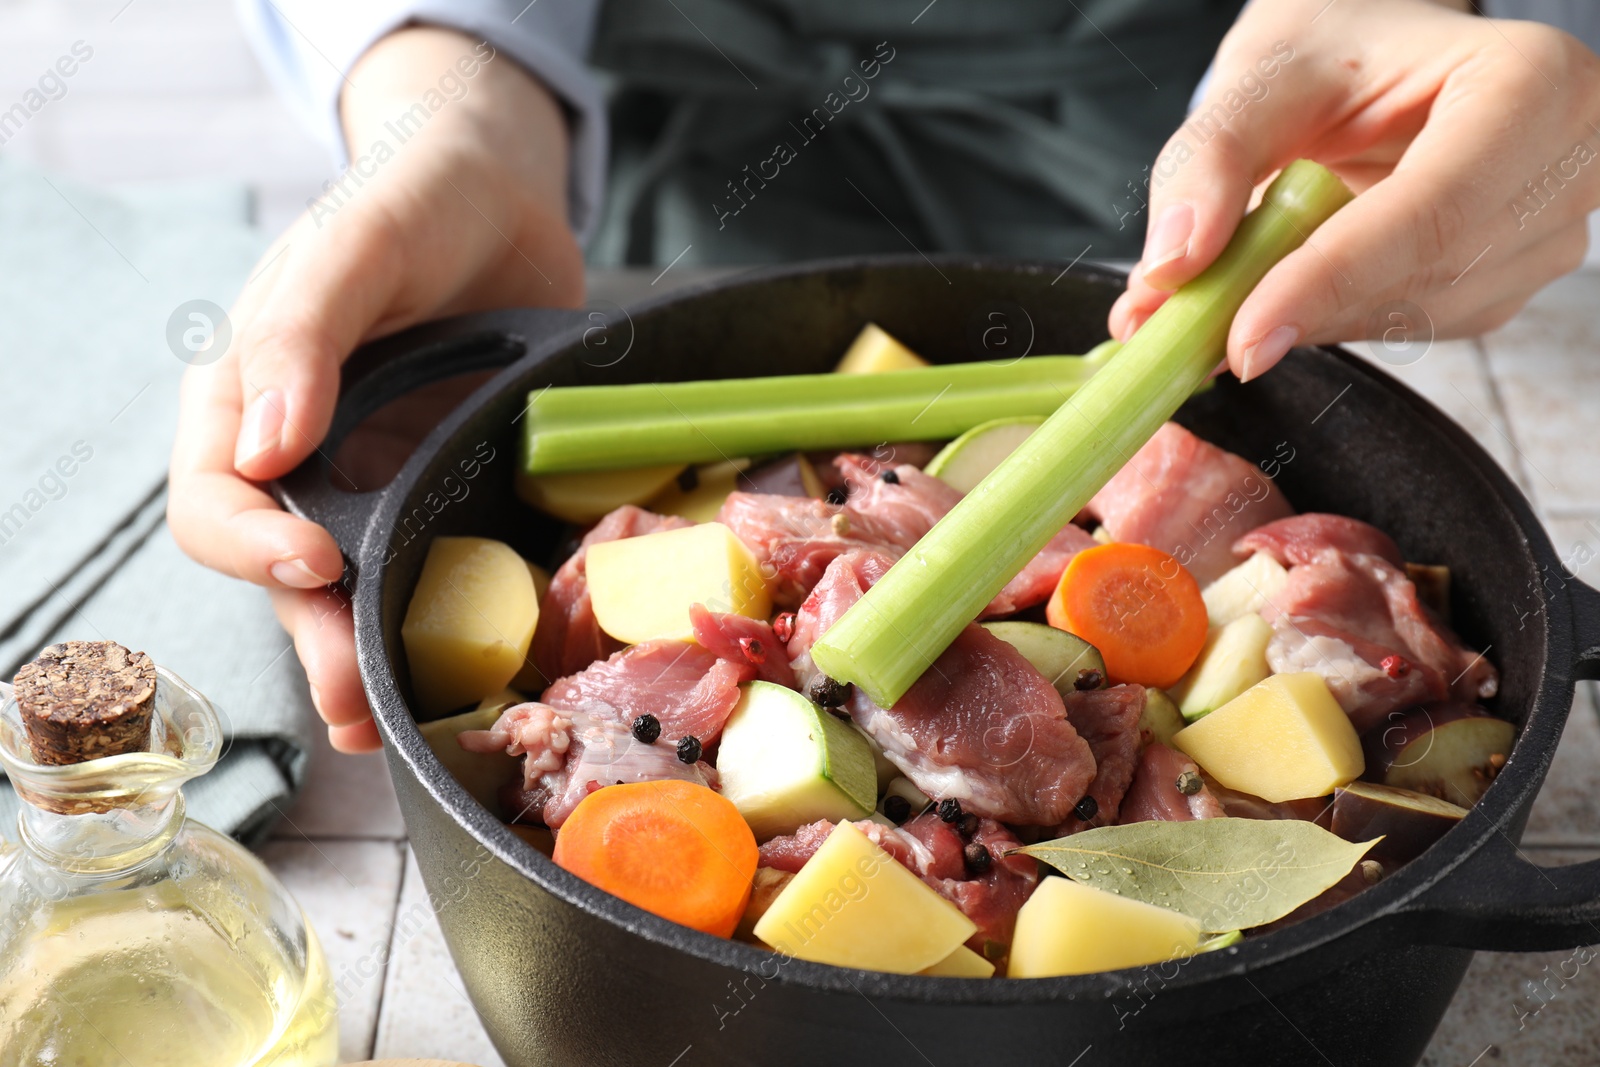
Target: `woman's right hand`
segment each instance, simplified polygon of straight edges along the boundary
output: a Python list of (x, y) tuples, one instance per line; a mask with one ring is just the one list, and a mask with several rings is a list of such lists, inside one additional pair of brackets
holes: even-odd
[(265, 586), (297, 652), (334, 747), (348, 752), (374, 749), (379, 742), (358, 674), (348, 601), (337, 587), (344, 563), (328, 531), (282, 511), (259, 484), (289, 472), (321, 445), (338, 396), (341, 364), (360, 343), (426, 319), (500, 306), (576, 306), (583, 299), (583, 262), (567, 220), (567, 131), (559, 103), (512, 60), (455, 31), (415, 26), (379, 41), (351, 71), (340, 107), (353, 167), (269, 248), (232, 309), (235, 341), (221, 359), (185, 373), (169, 485), (168, 523), (184, 552), (213, 569)]

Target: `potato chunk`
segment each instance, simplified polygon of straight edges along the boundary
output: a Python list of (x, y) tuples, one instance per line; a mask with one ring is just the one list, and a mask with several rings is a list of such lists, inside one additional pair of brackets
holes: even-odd
[(1180, 913), (1058, 877), (1043, 878), (1018, 913), (1007, 976), (1021, 978), (1093, 973), (1151, 964), (1193, 954), (1201, 940), (1200, 923)]
[(587, 584), (596, 618), (605, 633), (630, 644), (662, 637), (693, 641), (688, 609), (698, 602), (710, 610), (764, 619), (772, 612), (767, 582), (754, 555), (727, 527), (717, 522), (591, 545), (586, 556)]
[(664, 490), (685, 468), (681, 463), (656, 467), (605, 471), (587, 471), (532, 476), (519, 472), (515, 480), (515, 493), (526, 503), (546, 513), (569, 522), (583, 524), (594, 522), (618, 507), (629, 504), (642, 504)]
[(945, 960), (976, 931), (976, 926), (959, 910), (867, 838), (865, 834), (851, 823), (841, 823), (782, 891), (754, 927), (755, 936), (778, 951), (798, 958), (841, 966), (909, 974), (922, 971)]
[(438, 537), (431, 544), (401, 628), (418, 711), (429, 716), (478, 701), (506, 686), (522, 667), (538, 617), (538, 600), (528, 566), (514, 550), (499, 541), (473, 537)]
[(844, 374), (875, 373), (924, 367), (929, 364), (876, 324), (868, 322), (862, 329), (836, 367), (836, 372)]
[(1325, 796), (1361, 775), (1365, 762), (1359, 739), (1349, 719), (1318, 674), (1308, 672), (1273, 675), (1176, 734), (1173, 743), (1225, 786), (1277, 802)]

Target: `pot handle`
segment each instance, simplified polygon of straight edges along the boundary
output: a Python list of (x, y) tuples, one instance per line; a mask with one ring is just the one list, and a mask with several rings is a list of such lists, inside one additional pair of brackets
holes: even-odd
[[(1502, 830), (1481, 849), (1406, 910), (1424, 921), (1422, 939), (1432, 943), (1495, 951), (1542, 951), (1600, 944), (1600, 859), (1558, 867), (1542, 867), (1532, 862), (1513, 839)], [(1571, 583), (1574, 611), (1574, 680), (1600, 680), (1600, 592), (1575, 579)], [(1474, 809), (1467, 818), (1487, 818)]]
[(358, 562), (370, 522), (389, 487), (363, 492), (350, 492), (335, 487), (329, 480), (330, 457), (347, 434), (375, 411), (414, 390), (444, 378), (475, 371), (503, 368), (524, 356), (533, 344), (586, 324), (591, 313), (580, 310), (535, 308), (464, 316), (427, 323), (362, 346), (343, 364), (339, 399), (326, 437), (311, 457), (267, 488), (286, 511), (327, 528), (349, 562)]

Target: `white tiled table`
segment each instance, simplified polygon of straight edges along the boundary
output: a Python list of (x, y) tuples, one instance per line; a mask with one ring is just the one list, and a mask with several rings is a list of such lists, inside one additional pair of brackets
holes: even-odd
[[(76, 39), (87, 40), (96, 50), (65, 96), (37, 115), (2, 151), (84, 181), (114, 184), (196, 177), (235, 179), (249, 184), (262, 228), (274, 232), (295, 215), (331, 172), (325, 154), (293, 123), (245, 48), (228, 4), (205, 0), (0, 0), (0, 100), (13, 101)], [(345, 1059), (437, 1056), (491, 1067), (500, 1064), (466, 1000), (426, 902), (380, 756), (342, 757), (325, 750), (316, 754), (309, 786), (262, 852), (304, 904), (325, 943), (339, 988)], [(1600, 274), (1567, 279), (1543, 294), (1511, 326), (1478, 341), (1438, 343), (1421, 362), (1396, 373), (1455, 417), (1487, 447), (1533, 498), (1564, 556), (1581, 542), (1600, 558), (1600, 451), (1593, 442), (1600, 420), (1600, 364), (1593, 349), (1600, 330)], [(1563, 987), (1550, 977), (1570, 954), (1479, 955), (1424, 1061), (1431, 1067), (1591, 1067), (1600, 1057), (1600, 980), (1589, 966)], [(1592, 687), (1585, 687), (1524, 841), (1539, 862), (1572, 861), (1600, 853), (1600, 722)], [(1600, 563), (1590, 563), (1581, 576), (1600, 585)], [(644, 292), (649, 278), (611, 279)], [(660, 286), (687, 280), (680, 269)]]

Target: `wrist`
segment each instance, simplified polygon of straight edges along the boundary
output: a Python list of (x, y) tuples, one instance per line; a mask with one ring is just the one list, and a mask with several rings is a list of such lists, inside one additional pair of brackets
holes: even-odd
[(448, 28), (410, 25), (377, 41), (353, 67), (340, 100), (340, 118), (349, 157), (377, 151), (400, 151), (414, 140), (424, 142), (428, 151), (502, 172), (514, 193), (538, 201), (555, 218), (566, 219), (568, 167), (568, 131), (562, 105), (534, 76), (488, 43)]

